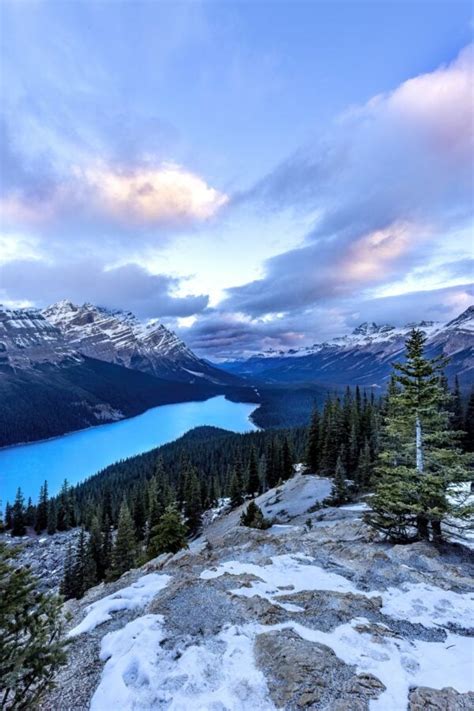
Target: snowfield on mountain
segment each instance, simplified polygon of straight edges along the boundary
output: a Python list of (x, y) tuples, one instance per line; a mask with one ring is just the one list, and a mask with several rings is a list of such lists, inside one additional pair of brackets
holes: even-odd
[(69, 663), (57, 678), (58, 686), (44, 701), (42, 709), (69, 711), (150, 711), (157, 708), (178, 711), (224, 711), (320, 709), (326, 711), (417, 711), (432, 709), (466, 710), (474, 707), (472, 664), (474, 657), (474, 561), (471, 550), (448, 542), (439, 547), (423, 542), (404, 546), (385, 543), (363, 522), (364, 503), (337, 508), (316, 506), (328, 494), (329, 480), (298, 472), (294, 478), (256, 499), (268, 516), (271, 509), (276, 521), (266, 532), (239, 526), (241, 508), (228, 513), (225, 505), (208, 517), (202, 535), (177, 555), (165, 554), (124, 575), (120, 580), (92, 588), (82, 600), (65, 603), (71, 615)]

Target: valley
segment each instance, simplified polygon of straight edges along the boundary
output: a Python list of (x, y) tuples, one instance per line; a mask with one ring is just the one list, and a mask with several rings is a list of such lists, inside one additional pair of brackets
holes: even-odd
[(235, 403), (228, 400), (222, 395), (201, 402), (193, 401), (165, 405), (150, 409), (140, 415), (117, 422), (98, 426), (41, 442), (0, 449), (0, 489), (2, 502), (13, 502), (17, 488), (21, 487), (23, 494), (36, 500), (41, 485), (48, 479), (50, 494), (56, 495), (65, 479), (73, 486), (113, 463), (135, 456), (178, 438), (188, 431), (199, 426), (214, 426), (237, 432), (244, 432), (256, 429), (250, 418), (256, 404)]

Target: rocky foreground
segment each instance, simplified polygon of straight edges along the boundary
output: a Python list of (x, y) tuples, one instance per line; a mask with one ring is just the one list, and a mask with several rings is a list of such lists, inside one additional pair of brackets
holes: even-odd
[(268, 492), (258, 501), (267, 515), (274, 515), (279, 522), (265, 532), (239, 527), (239, 511), (218, 515), (206, 525), (202, 537), (180, 554), (161, 556), (140, 569), (131, 571), (114, 584), (103, 584), (89, 591), (84, 599), (65, 604), (71, 614), (69, 662), (57, 679), (57, 687), (42, 705), (43, 710), (142, 711), (169, 709), (176, 711), (256, 711), (314, 709), (333, 711), (469, 710), (474, 708), (473, 676), (474, 648), (474, 569), (472, 553), (461, 546), (451, 544), (439, 549), (423, 542), (403, 547), (381, 543), (362, 521), (363, 504), (319, 511), (315, 504), (327, 496), (329, 481), (299, 474), (280, 489)]

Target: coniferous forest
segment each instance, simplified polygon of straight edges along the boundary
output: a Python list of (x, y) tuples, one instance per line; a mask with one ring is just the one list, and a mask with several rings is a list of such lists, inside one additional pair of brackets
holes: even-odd
[(441, 536), (440, 520), (456, 512), (447, 495), (447, 483), (469, 479), (469, 454), (474, 451), (473, 429), (474, 395), (464, 402), (457, 379), (451, 392), (443, 375), (441, 359), (428, 360), (423, 356), (424, 336), (415, 330), (407, 343), (407, 361), (396, 365), (387, 393), (382, 396), (356, 388), (329, 395), (321, 408), (315, 407), (308, 426), (237, 434), (211, 427), (201, 427), (164, 446), (110, 466), (73, 488), (65, 481), (58, 495), (49, 498), (47, 481), (41, 487), (37, 503), (26, 501), (19, 489), (15, 501), (6, 505), (4, 526), (15, 536), (23, 536), (28, 526), (50, 534), (79, 526), (83, 528), (76, 549), (68, 551), (62, 590), (65, 597), (81, 597), (87, 588), (101, 580), (116, 578), (131, 567), (163, 552), (175, 551), (186, 545), (187, 538), (199, 532), (203, 512), (227, 499), (233, 508), (293, 476), (295, 463), (303, 462), (309, 472), (333, 478), (333, 491), (328, 504), (343, 504), (362, 494), (375, 490), (368, 522), (394, 540), (404, 541)]

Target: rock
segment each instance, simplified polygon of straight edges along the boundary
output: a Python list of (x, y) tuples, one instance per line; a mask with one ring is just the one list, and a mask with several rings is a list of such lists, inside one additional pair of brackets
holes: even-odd
[(410, 692), (408, 711), (472, 711), (474, 708), (474, 692), (460, 693), (450, 687), (439, 690), (426, 687), (418, 687)]
[(300, 709), (331, 709), (331, 711), (367, 711), (369, 707), (369, 700), (378, 696), (386, 688), (379, 680), (370, 675), (355, 675), (353, 667), (342, 662), (329, 647), (304, 640), (291, 629), (258, 634), (255, 644), (256, 665), (265, 673), (271, 698), (275, 705), (288, 711), (296, 711)]

